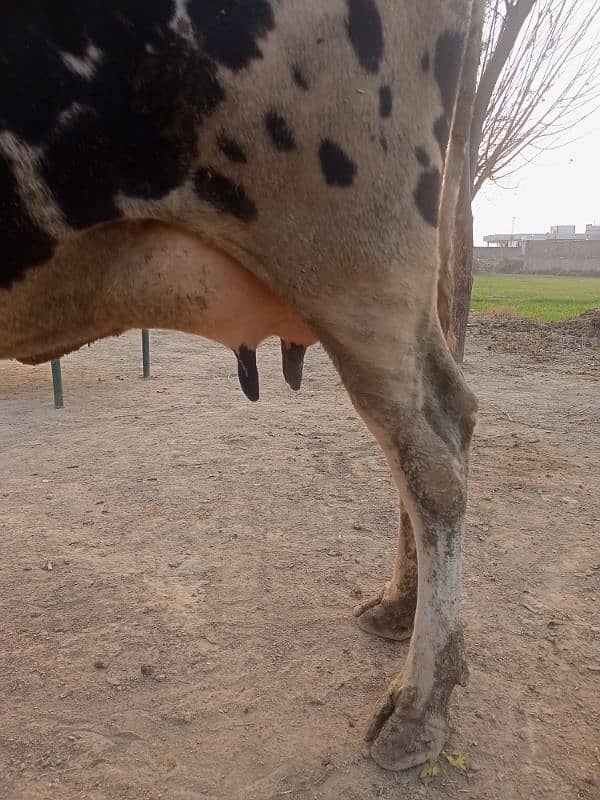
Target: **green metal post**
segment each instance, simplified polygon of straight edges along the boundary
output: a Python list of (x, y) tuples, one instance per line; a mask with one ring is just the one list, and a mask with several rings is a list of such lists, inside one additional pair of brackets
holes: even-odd
[(52, 376), (53, 380), (54, 401), (55, 409), (62, 409), (64, 406), (62, 379), (61, 364), (60, 359), (56, 359), (51, 361)]
[(143, 378), (147, 380), (150, 376), (150, 344), (149, 331), (143, 328), (142, 333), (142, 345), (143, 367)]

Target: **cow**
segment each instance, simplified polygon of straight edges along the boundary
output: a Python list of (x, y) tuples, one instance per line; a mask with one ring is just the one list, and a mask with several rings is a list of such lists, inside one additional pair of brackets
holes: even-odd
[(464, 141), (455, 108), (480, 9), (477, 0), (83, 0), (22, 0), (4, 14), (0, 34), (0, 357), (35, 363), (59, 356), (90, 341), (138, 327), (175, 329), (213, 338), (235, 352), (242, 388), (252, 401), (259, 397), (256, 348), (269, 335), (281, 338), (284, 374), (294, 388), (299, 387), (304, 349), (319, 340), (330, 356), (357, 411), (385, 453), (398, 488), (401, 514), (397, 557), (391, 579), (377, 595), (354, 611), (361, 627), (376, 635), (410, 642), (406, 664), (379, 701), (366, 736), (374, 760), (385, 769), (406, 769), (438, 756), (447, 735), (449, 696), (467, 677), (460, 612), (461, 528), (465, 509), (468, 453), (477, 405), (447, 347), (437, 309), (438, 277), (446, 275), (447, 223), (456, 199)]

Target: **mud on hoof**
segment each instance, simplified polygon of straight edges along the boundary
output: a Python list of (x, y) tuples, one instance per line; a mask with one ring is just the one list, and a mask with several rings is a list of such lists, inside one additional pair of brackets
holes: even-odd
[(414, 604), (406, 604), (406, 608), (398, 608), (386, 604), (384, 600), (384, 589), (380, 593), (354, 608), (353, 613), (359, 627), (366, 632), (388, 640), (402, 641), (410, 638), (412, 634), (414, 617)]
[(419, 713), (414, 704), (416, 690), (408, 688), (391, 689), (381, 700), (365, 737), (370, 747), (370, 753), (375, 762), (384, 769), (397, 771), (412, 768), (438, 757), (446, 741), (448, 733), (448, 721), (442, 714)]

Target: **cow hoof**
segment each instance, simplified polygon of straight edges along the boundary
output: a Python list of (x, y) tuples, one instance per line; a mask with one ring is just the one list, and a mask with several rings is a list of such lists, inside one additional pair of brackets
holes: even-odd
[(383, 604), (382, 600), (383, 592), (360, 605), (356, 606), (353, 612), (359, 627), (366, 632), (388, 640), (402, 641), (410, 638), (412, 634), (414, 614), (412, 608), (409, 612), (399, 611)]
[(391, 690), (381, 701), (366, 735), (367, 740), (370, 744), (370, 753), (375, 762), (384, 769), (394, 771), (410, 769), (438, 757), (447, 738), (448, 730), (447, 720), (438, 715), (419, 715), (408, 698), (404, 697), (406, 690), (398, 691)]

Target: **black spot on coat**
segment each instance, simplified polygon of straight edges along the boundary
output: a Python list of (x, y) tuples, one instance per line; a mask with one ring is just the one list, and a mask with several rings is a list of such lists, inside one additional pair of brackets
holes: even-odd
[(459, 34), (447, 31), (438, 38), (436, 45), (434, 73), (441, 94), (443, 107), (448, 119), (452, 118), (461, 68), (463, 49), (463, 37)]
[(187, 5), (188, 13), (198, 33), (202, 49), (210, 57), (234, 70), (240, 70), (248, 66), (252, 60), (262, 58), (262, 53), (257, 42), (266, 36), (274, 27), (274, 17), (271, 3), (267, 0), (192, 0)]
[(349, 37), (359, 62), (363, 69), (372, 73), (377, 73), (383, 56), (384, 44), (382, 22), (375, 0), (348, 0), (349, 14), (347, 22), (347, 28)]
[(199, 198), (208, 203), (223, 213), (229, 214), (243, 221), (249, 222), (257, 218), (258, 212), (255, 204), (248, 196), (242, 185), (235, 182), (229, 178), (209, 168), (202, 167), (197, 170), (194, 180), (195, 190)]
[(321, 144), (319, 151), (319, 157), (322, 171), (326, 182), (329, 186), (348, 187), (352, 185), (357, 171), (356, 165), (338, 144), (328, 139), (324, 139)]
[(294, 65), (292, 69), (292, 76), (294, 81), (297, 86), (306, 91), (310, 88), (308, 81), (304, 73), (299, 65)]
[(44, 140), (59, 114), (69, 108), (81, 87), (81, 79), (68, 70), (52, 43), (46, 40), (42, 25), (38, 31), (34, 22), (26, 37), (24, 33), (26, 23), (22, 14), (12, 9), (3, 11), (0, 29), (0, 96), (2, 100), (0, 108), (0, 129), (10, 130), (31, 144), (40, 144)]
[(434, 122), (434, 133), (435, 137), (438, 142), (443, 157), (445, 157), (449, 138), (449, 121), (445, 114), (443, 114)]
[(437, 227), (438, 219), (441, 185), (441, 176), (439, 170), (434, 167), (422, 171), (418, 185), (414, 193), (414, 197), (417, 207), (425, 221), (433, 227)]
[(461, 69), (464, 39), (460, 34), (446, 31), (437, 39), (435, 54), (434, 75), (440, 91), (444, 113), (434, 122), (434, 134), (439, 144), (442, 155), (445, 157), (449, 138), (450, 126), (453, 115)]
[(417, 147), (415, 150), (415, 156), (418, 162), (424, 167), (430, 167), (430, 158), (428, 154), (425, 149), (421, 147)]
[(391, 116), (392, 112), (393, 100), (391, 87), (387, 85), (380, 87), (379, 94), (379, 102), (380, 116), (383, 118), (387, 118)]
[(424, 72), (428, 72), (430, 68), (430, 56), (428, 51), (424, 51), (421, 61), (421, 67), (423, 71)]
[(265, 115), (265, 122), (266, 128), (273, 143), (278, 150), (284, 152), (288, 152), (296, 149), (296, 142), (292, 131), (285, 118), (276, 111), (270, 110)]
[(217, 143), (220, 150), (232, 163), (243, 164), (247, 164), (247, 158), (244, 151), (237, 141), (221, 133), (218, 138)]
[(175, 12), (174, 0), (121, 0), (117, 3), (106, 3), (101, 0), (89, 0), (83, 3), (70, 0), (53, 0), (51, 12), (46, 4), (37, 0), (27, 0), (19, 4), (11, 4), (10, 12), (3, 14), (0, 36), (0, 96), (2, 100), (0, 114), (0, 127), (13, 131), (30, 143), (41, 143), (52, 129), (60, 112), (67, 110), (75, 101), (83, 105), (95, 100), (90, 95), (90, 81), (72, 72), (63, 62), (60, 53), (64, 52), (83, 58), (91, 42), (110, 63), (99, 69), (100, 83), (110, 74), (120, 73), (120, 81), (114, 80), (121, 90), (126, 86), (122, 63), (134, 49), (141, 51), (146, 45), (155, 46)]
[(52, 237), (42, 230), (30, 217), (18, 193), (18, 186), (10, 163), (0, 153), (0, 289), (9, 289), (14, 282), (23, 278), (28, 267), (35, 266), (48, 261), (52, 258), (55, 243)]
[(124, 177), (120, 160), (128, 153), (125, 147), (121, 149), (111, 136), (110, 121), (92, 110), (86, 109), (52, 140), (41, 164), (41, 174), (49, 186), (69, 225), (79, 229), (118, 218), (121, 214), (115, 202), (115, 195)]
[[(78, 229), (120, 216), (115, 199), (119, 193), (139, 198), (158, 199), (184, 182), (196, 158), (197, 129), (226, 96), (217, 78), (216, 57), (235, 68), (260, 55), (256, 42), (273, 25), (272, 10), (267, 0), (250, 0), (243, 4), (229, 0), (198, 0), (187, 3), (193, 17), (198, 47), (179, 36), (168, 27), (175, 13), (175, 0), (87, 0), (82, 4), (66, 0), (53, 0), (51, 13), (40, 0), (25, 0), (5, 14), (0, 29), (0, 129), (11, 131), (29, 143), (43, 147), (39, 170), (69, 224)], [(61, 51), (83, 59), (92, 44), (100, 54), (91, 79), (76, 74), (62, 62)], [(22, 254), (29, 252), (32, 265), (46, 259), (50, 244), (32, 222), (29, 244), (23, 232)], [(13, 204), (2, 217), (5, 237), (28, 230), (25, 218)]]
[(122, 47), (112, 46), (101, 71), (91, 83), (81, 111), (64, 126), (53, 133), (42, 163), (42, 173), (71, 226), (81, 228), (119, 216), (114, 199), (118, 192), (141, 199), (159, 199), (184, 181), (194, 161), (198, 125), (225, 97), (216, 79), (214, 64), (187, 43), (167, 31), (158, 38), (150, 52), (140, 41), (124, 42)]

